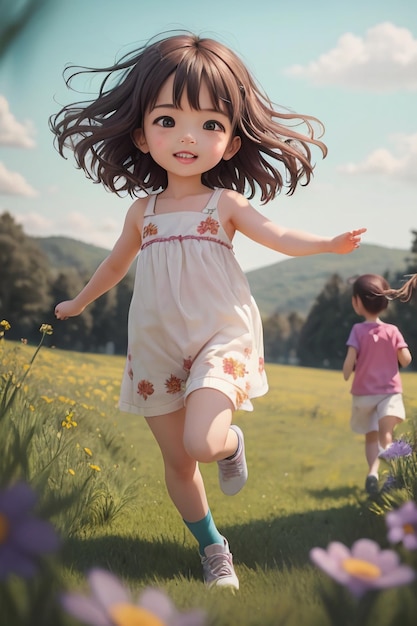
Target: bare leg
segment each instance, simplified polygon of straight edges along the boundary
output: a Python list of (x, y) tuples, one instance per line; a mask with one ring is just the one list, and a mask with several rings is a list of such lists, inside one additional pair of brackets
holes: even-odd
[(200, 462), (207, 463), (221, 460), (234, 454), (238, 446), (238, 438), (236, 434), (230, 427), (232, 421), (234, 408), (232, 403), (228, 397), (219, 391), (208, 388), (202, 388), (191, 393), (187, 401), (184, 431), (184, 447), (191, 456)]
[(183, 518), (190, 522), (199, 521), (208, 514), (208, 504), (203, 481), (198, 465), (195, 459), (191, 457), (185, 449), (183, 444), (185, 411), (181, 410), (166, 415), (147, 418), (147, 422), (161, 450), (165, 468), (165, 479), (168, 492), (174, 504)]
[(378, 475), (379, 462), (378, 453), (379, 455), (378, 436), (378, 431), (372, 431), (365, 434), (365, 451), (366, 457), (368, 464), (369, 469), (368, 474)]
[(402, 421), (402, 420), (397, 417), (393, 416), (385, 416), (379, 420), (379, 440), (381, 447), (385, 449), (392, 443), (393, 439), (393, 434), (395, 426)]

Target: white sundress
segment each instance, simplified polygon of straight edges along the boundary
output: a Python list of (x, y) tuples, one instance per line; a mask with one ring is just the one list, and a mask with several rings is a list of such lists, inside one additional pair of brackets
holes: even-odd
[(258, 308), (250, 292), (248, 282), (234, 255), (232, 245), (220, 222), (217, 210), (217, 200), (224, 189), (215, 189), (202, 212), (184, 211), (161, 214), (154, 213), (157, 195), (150, 196), (144, 217), (141, 249), (138, 256), (135, 282), (128, 318), (128, 354), (122, 382), (119, 406), (121, 410), (150, 417), (169, 413), (185, 407), (186, 396), (200, 388), (212, 388), (220, 391), (230, 398), (235, 409), (254, 410), (249, 399), (266, 394), (268, 387), (264, 366), (262, 323)]

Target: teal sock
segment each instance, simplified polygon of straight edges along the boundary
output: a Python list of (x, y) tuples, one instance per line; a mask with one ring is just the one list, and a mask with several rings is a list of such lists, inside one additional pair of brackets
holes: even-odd
[(218, 544), (223, 545), (223, 537), (219, 532), (213, 520), (210, 509), (206, 516), (202, 519), (196, 522), (188, 522), (183, 520), (190, 531), (199, 543), (199, 550), (201, 555), (204, 555), (204, 549), (211, 544)]

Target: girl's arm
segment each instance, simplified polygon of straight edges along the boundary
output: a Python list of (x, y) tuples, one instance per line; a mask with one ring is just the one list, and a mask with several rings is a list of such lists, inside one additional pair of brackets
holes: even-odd
[(408, 348), (402, 348), (397, 351), (397, 356), (399, 364), (403, 367), (407, 367), (411, 362), (412, 361), (412, 357), (410, 352)]
[(344, 380), (348, 380), (354, 370), (356, 361), (357, 353), (356, 349), (352, 346), (349, 346), (347, 352), (343, 366), (342, 370), (343, 372)]
[(239, 231), (251, 239), (267, 247), (289, 256), (304, 256), (322, 253), (329, 253), (346, 254), (351, 252), (359, 246), (362, 234), (366, 232), (366, 228), (357, 229), (342, 234), (332, 238), (319, 236), (303, 231), (294, 230), (279, 226), (268, 219), (254, 209), (244, 197), (234, 191), (226, 191), (221, 196), (219, 205), (223, 226), (231, 239), (235, 231)]
[(111, 289), (126, 275), (141, 245), (141, 226), (143, 215), (143, 200), (139, 199), (131, 206), (126, 216), (122, 232), (109, 256), (102, 262), (86, 285), (74, 299), (62, 302), (56, 305), (55, 314), (57, 318), (62, 320), (81, 314), (86, 306)]

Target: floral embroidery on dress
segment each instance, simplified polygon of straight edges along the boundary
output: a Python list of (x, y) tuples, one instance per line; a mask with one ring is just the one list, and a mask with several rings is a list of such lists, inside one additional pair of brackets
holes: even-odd
[(127, 360), (128, 361), (127, 366), (127, 373), (130, 379), (133, 380), (133, 370), (131, 364), (131, 362), (132, 358), (130, 353), (128, 353)]
[(146, 399), (147, 401), (148, 397), (154, 393), (154, 387), (153, 385), (150, 381), (143, 379), (138, 382), (137, 389), (137, 393), (143, 397), (145, 401)]
[(170, 394), (174, 394), (179, 392), (183, 389), (184, 381), (172, 374), (171, 374), (170, 378), (165, 381), (166, 392)]
[(144, 227), (143, 232), (143, 238), (145, 239), (147, 237), (158, 234), (158, 229), (156, 225), (152, 223), (150, 223)]
[(237, 361), (237, 360), (230, 357), (223, 359), (223, 371), (227, 374), (232, 375), (235, 380), (239, 377), (243, 377), (247, 374), (246, 367), (245, 363)]
[(183, 369), (187, 372), (189, 373), (191, 369), (193, 361), (192, 357), (190, 355), (188, 358), (184, 358), (183, 363)]
[[(243, 390), (239, 388), (236, 392), (236, 408), (239, 409), (245, 401), (249, 399), (249, 394)], [(246, 386), (249, 391), (249, 387), (247, 384)]]
[(218, 221), (209, 216), (204, 221), (200, 222), (199, 226), (197, 228), (197, 232), (201, 235), (205, 234), (206, 232), (210, 232), (210, 234), (215, 235), (217, 234), (219, 229), (220, 225)]
[(259, 363), (258, 370), (261, 375), (265, 370), (264, 363), (264, 358), (260, 357), (259, 358)]
[(252, 354), (252, 348), (249, 347), (244, 349), (244, 354), (245, 358), (250, 359), (250, 358)]

